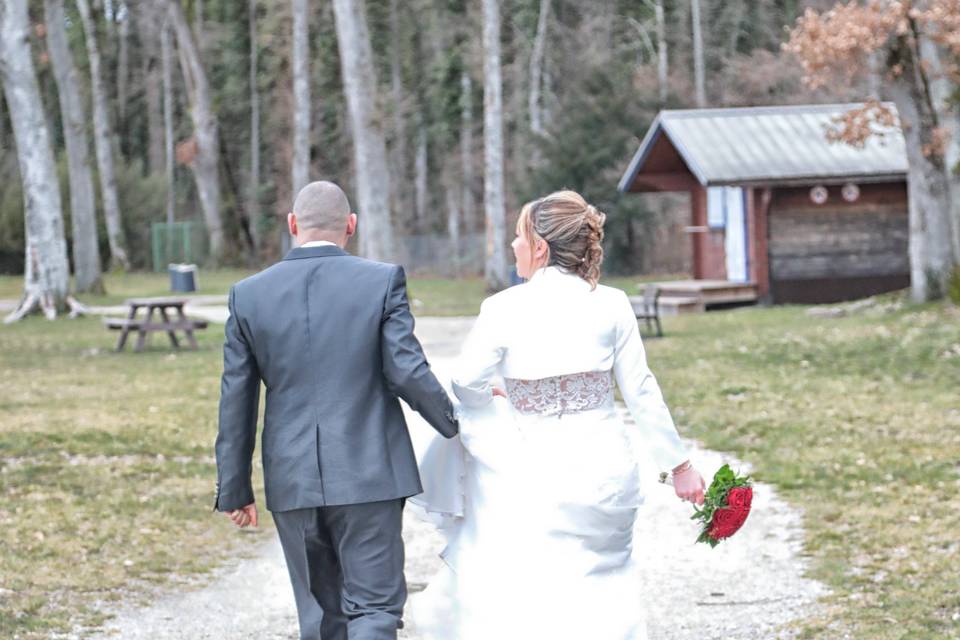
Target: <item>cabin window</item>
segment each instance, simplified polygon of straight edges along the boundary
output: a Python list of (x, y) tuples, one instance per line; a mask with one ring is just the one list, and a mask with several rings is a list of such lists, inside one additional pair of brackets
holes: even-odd
[(726, 187), (707, 187), (707, 219), (708, 227), (712, 229), (724, 229), (726, 225), (725, 202), (726, 204)]

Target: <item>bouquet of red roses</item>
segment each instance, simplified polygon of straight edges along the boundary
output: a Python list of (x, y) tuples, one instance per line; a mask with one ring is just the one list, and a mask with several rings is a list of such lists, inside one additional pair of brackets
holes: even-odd
[(726, 463), (716, 473), (710, 486), (704, 496), (704, 503), (701, 508), (694, 505), (695, 512), (691, 519), (702, 522), (702, 530), (696, 542), (705, 542), (714, 547), (722, 540), (731, 536), (743, 525), (751, 509), (752, 495), (752, 479), (748, 476), (741, 476), (733, 472)]
[[(752, 495), (752, 479), (748, 476), (741, 476), (733, 472), (725, 463), (715, 474), (712, 482), (704, 495), (704, 504), (700, 507), (694, 505), (695, 512), (691, 519), (701, 521), (702, 527), (697, 542), (705, 542), (714, 547), (722, 540), (732, 536), (744, 523), (751, 509)], [(661, 475), (661, 482), (666, 482), (666, 472)]]

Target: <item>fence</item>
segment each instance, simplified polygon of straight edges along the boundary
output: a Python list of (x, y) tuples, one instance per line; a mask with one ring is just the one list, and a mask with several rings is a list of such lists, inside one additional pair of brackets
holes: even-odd
[(484, 267), (484, 255), (485, 237), (483, 233), (463, 234), (455, 244), (448, 234), (424, 234), (401, 236), (396, 238), (401, 253), (396, 258), (403, 264), (407, 273), (417, 275), (433, 275), (441, 277), (449, 277), (482, 274)]
[(154, 271), (165, 271), (169, 263), (196, 263), (202, 261), (206, 255), (207, 247), (205, 230), (201, 224), (191, 221), (170, 223), (152, 223), (151, 228), (151, 245)]

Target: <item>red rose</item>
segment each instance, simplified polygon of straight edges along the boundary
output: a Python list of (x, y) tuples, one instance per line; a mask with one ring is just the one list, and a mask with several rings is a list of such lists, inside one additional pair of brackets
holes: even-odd
[(715, 510), (712, 518), (710, 531), (708, 533), (712, 538), (717, 539), (728, 537), (735, 531), (736, 525), (736, 520), (734, 512), (726, 508)]
[(749, 509), (752, 500), (752, 489), (749, 487), (734, 487), (729, 492), (727, 498), (728, 507), (744, 507)]
[(733, 535), (744, 523), (749, 513), (752, 500), (752, 487), (735, 487), (728, 492), (727, 499), (728, 507), (717, 509), (713, 514), (708, 532), (708, 536), (716, 540), (722, 539)]

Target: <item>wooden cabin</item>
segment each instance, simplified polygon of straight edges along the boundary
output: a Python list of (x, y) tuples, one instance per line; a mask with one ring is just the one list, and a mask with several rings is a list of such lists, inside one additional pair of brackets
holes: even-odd
[(694, 280), (676, 284), (666, 294), (680, 297), (686, 291), (699, 291), (701, 304), (758, 300), (776, 303), (815, 303), (848, 300), (902, 288), (910, 285), (908, 250), (907, 159), (900, 129), (879, 129), (862, 149), (829, 141), (826, 134), (836, 117), (860, 104), (822, 105), (661, 111), (645, 136), (617, 188), (623, 193), (684, 192), (690, 193), (690, 226), (686, 228), (692, 244)]

